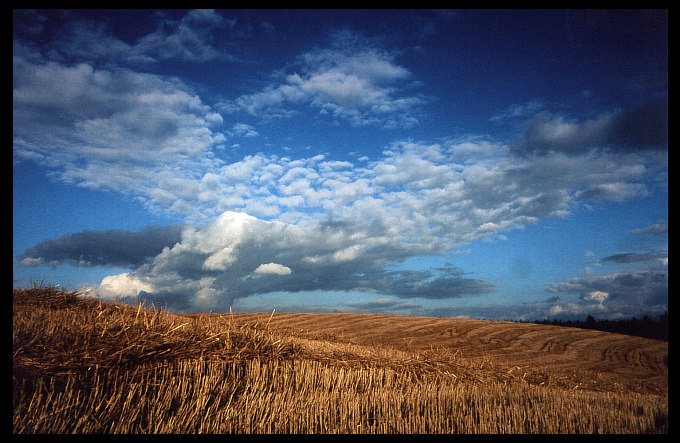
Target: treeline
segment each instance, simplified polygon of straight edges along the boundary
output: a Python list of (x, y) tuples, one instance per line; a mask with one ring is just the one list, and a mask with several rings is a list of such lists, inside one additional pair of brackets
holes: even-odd
[(588, 329), (592, 329), (641, 337), (668, 341), (668, 311), (663, 314), (659, 315), (657, 319), (653, 319), (646, 315), (640, 319), (633, 317), (629, 319), (621, 320), (596, 320), (590, 314), (585, 321), (571, 321), (573, 320), (561, 321), (555, 319), (551, 321), (547, 320), (536, 320), (535, 323)]

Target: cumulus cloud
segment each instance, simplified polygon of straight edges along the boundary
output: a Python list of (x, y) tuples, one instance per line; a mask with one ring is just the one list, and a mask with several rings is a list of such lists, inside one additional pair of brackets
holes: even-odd
[(605, 201), (623, 201), (635, 197), (641, 197), (649, 195), (646, 185), (639, 183), (626, 183), (617, 182), (613, 183), (605, 183), (597, 184), (584, 191), (579, 191), (575, 194), (576, 197), (588, 200)]
[[(150, 207), (184, 216), (194, 226), (154, 227), (135, 233), (115, 230), (86, 231), (39, 243), (19, 257), (21, 264), (116, 265), (132, 271), (103, 279), (99, 290), (108, 297), (146, 295), (163, 298), (178, 309), (224, 309), (236, 298), (274, 291), (362, 291), (405, 299), (453, 299), (487, 294), (498, 289), (492, 282), (466, 277), (456, 268), (394, 272), (389, 265), (420, 255), (436, 255), (455, 250), (478, 237), (499, 238), (499, 233), (565, 215), (585, 200), (619, 201), (647, 194), (654, 148), (667, 146), (667, 105), (655, 103), (631, 109), (608, 112), (582, 122), (547, 112), (539, 101), (511, 107), (491, 118), (496, 122), (522, 119), (534, 113), (522, 140), (510, 145), (480, 135), (435, 141), (399, 140), (387, 145), (381, 155), (360, 157), (359, 164), (322, 155), (294, 158), (259, 153), (228, 161), (220, 156), (228, 138), (258, 138), (256, 127), (235, 121), (226, 125), (222, 116), (179, 79), (132, 71), (129, 67), (165, 60), (205, 61), (219, 57), (210, 38), (210, 30), (233, 25), (213, 11), (192, 11), (177, 21), (160, 16), (158, 28), (130, 43), (111, 37), (103, 25), (78, 21), (47, 51), (38, 44), (28, 45), (15, 38), (13, 62), (13, 150), (15, 160), (29, 159), (49, 168), (52, 178), (69, 183), (131, 195)], [(328, 47), (305, 52), (267, 87), (216, 106), (224, 112), (239, 112), (262, 117), (285, 117), (305, 108), (351, 125), (408, 126), (418, 122), (418, 112), (427, 99), (413, 92), (418, 85), (410, 71), (397, 62), (397, 56), (351, 31), (338, 31)], [(615, 287), (588, 285), (584, 279), (579, 294), (608, 293), (604, 306), (620, 297)], [(42, 15), (28, 14), (36, 24), (20, 31), (33, 35), (41, 32)], [(613, 262), (632, 262), (645, 257), (629, 255), (602, 259)], [(664, 231), (650, 226), (639, 233)]]
[[(389, 265), (423, 253), (422, 247), (372, 238), (371, 227), (343, 222), (325, 222), (312, 225), (296, 226), (274, 221), (265, 221), (242, 213), (224, 212), (210, 224), (200, 227), (186, 226), (181, 232), (181, 239), (128, 272), (104, 278), (94, 291), (107, 298), (140, 297), (162, 301), (175, 310), (191, 310), (228, 309), (235, 299), (272, 292), (329, 291), (359, 291), (401, 298), (446, 299), (476, 296), (496, 291), (494, 283), (464, 277), (462, 271), (448, 266), (430, 270), (414, 271), (390, 271)], [(104, 264), (105, 257), (114, 258), (115, 254), (105, 248), (115, 249), (113, 242), (104, 242), (100, 250), (104, 254), (98, 264)], [(55, 258), (56, 254), (49, 255), (51, 243), (43, 245), (45, 256)], [(102, 237), (108, 232), (96, 233)]]
[(239, 137), (250, 138), (259, 136), (259, 133), (250, 125), (243, 123), (237, 123), (226, 133), (232, 137)]
[[(168, 211), (185, 217), (191, 222), (206, 222), (226, 211), (245, 212), (261, 218), (295, 224), (325, 220), (366, 220), (389, 234), (376, 236), (429, 246), (434, 251), (537, 222), (546, 217), (567, 215), (571, 207), (581, 200), (622, 200), (648, 194), (649, 159), (635, 151), (593, 153), (567, 147), (572, 144), (584, 145), (579, 137), (594, 140), (613, 130), (599, 129), (623, 118), (624, 112), (606, 114), (583, 124), (545, 115), (527, 137), (543, 149), (552, 146), (550, 153), (536, 158), (514, 157), (512, 146), (479, 136), (437, 143), (408, 140), (394, 142), (377, 158), (363, 160), (361, 166), (320, 156), (294, 159), (272, 155), (256, 154), (228, 163), (220, 157), (228, 137), (258, 137), (255, 127), (235, 122), (224, 134), (219, 131), (225, 120), (180, 80), (87, 63), (63, 63), (15, 43), (13, 95), (14, 159), (30, 159), (50, 168), (53, 178), (87, 187), (125, 193), (143, 201), (150, 209)], [(407, 94), (406, 83), (413, 81), (410, 71), (396, 63), (396, 57), (369, 40), (347, 31), (338, 31), (329, 46), (300, 54), (296, 66), (300, 70), (286, 75), (282, 83), (232, 101), (230, 109), (258, 114), (267, 109), (286, 109), (286, 104), (302, 103), (339, 118), (384, 124), (411, 117), (420, 98)], [(173, 29), (224, 25), (213, 11), (189, 12)], [(539, 107), (535, 102), (507, 112), (517, 116)], [(660, 118), (658, 108), (645, 109), (629, 115), (651, 115)], [(350, 249), (337, 253), (336, 259), (356, 253)]]
[(595, 290), (597, 291), (592, 291), (587, 294), (583, 299), (587, 301), (595, 301), (601, 304), (609, 298), (609, 293), (603, 291)]
[(274, 263), (267, 263), (259, 266), (254, 270), (254, 274), (268, 274), (283, 275), (287, 275), (292, 272), (290, 268), (286, 266), (280, 264)]
[(648, 314), (658, 314), (668, 310), (668, 280), (667, 261), (661, 261), (656, 265), (646, 270), (638, 270), (601, 276), (592, 276), (571, 279), (567, 282), (550, 284), (548, 291), (552, 293), (577, 296), (579, 300), (571, 302), (557, 302), (550, 307), (552, 315), (579, 315), (596, 312), (608, 317), (629, 317), (644, 312)]
[(646, 315), (655, 316), (668, 311), (668, 276), (667, 258), (656, 261), (646, 269), (642, 269), (596, 276), (589, 272), (585, 277), (572, 278), (564, 282), (548, 284), (547, 291), (551, 296), (545, 300), (511, 305), (496, 304), (492, 305), (477, 305), (469, 303), (459, 307), (441, 307), (418, 311), (422, 315), (453, 317), (463, 315), (486, 319), (531, 321), (557, 318), (567, 320), (584, 320), (586, 316), (592, 315), (597, 318), (620, 319)]
[[(323, 155), (296, 159), (260, 154), (248, 156), (233, 163), (209, 167), (194, 178), (162, 173), (154, 175), (153, 199), (167, 208), (185, 207), (203, 214), (208, 223), (183, 228), (180, 239), (144, 261), (126, 259), (119, 262), (136, 265), (126, 278), (145, 283), (144, 292), (164, 299), (176, 309), (227, 309), (234, 299), (276, 291), (361, 291), (403, 298), (453, 299), (487, 294), (498, 290), (494, 283), (464, 276), (458, 269), (446, 268), (423, 271), (391, 271), (389, 266), (415, 256), (444, 254), (478, 238), (497, 236), (503, 231), (520, 228), (547, 218), (564, 216), (584, 198), (583, 191), (610, 183), (634, 183), (646, 177), (645, 157), (634, 154), (591, 153), (579, 155), (552, 154), (533, 159), (512, 157), (501, 144), (489, 149), (489, 140), (466, 140), (467, 152), (474, 152), (474, 142), (493, 155), (461, 157), (460, 140), (442, 144), (406, 141), (391, 144), (379, 159), (364, 161), (359, 167), (348, 161), (337, 162)], [(45, 244), (39, 253), (25, 254), (25, 260), (60, 260), (64, 256), (49, 255), (56, 244)], [(106, 260), (88, 256), (92, 263), (103, 264)], [(607, 288), (592, 288), (584, 293), (600, 290), (616, 294)], [(286, 276), (272, 271), (291, 270)], [(73, 252), (70, 256), (77, 261), (80, 256)]]
[(121, 299), (126, 299), (135, 298), (144, 293), (153, 291), (153, 287), (149, 284), (144, 282), (139, 279), (132, 276), (128, 273), (120, 273), (122, 274), (113, 275), (104, 277), (97, 289), (99, 295), (104, 298)]

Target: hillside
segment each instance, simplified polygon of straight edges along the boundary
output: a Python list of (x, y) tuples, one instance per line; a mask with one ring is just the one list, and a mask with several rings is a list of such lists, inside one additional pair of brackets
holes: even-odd
[(275, 313), (269, 321), (269, 313), (232, 314), (230, 320), (241, 322), (269, 322), (271, 328), (275, 328), (290, 336), (325, 342), (353, 344), (374, 348), (408, 351), (425, 351), (433, 349), (456, 354), (459, 359), (471, 365), (492, 366), (500, 372), (505, 371), (525, 374), (526, 382), (601, 391), (618, 391), (663, 394), (668, 392), (668, 342), (597, 331), (538, 324), (464, 319), (450, 319), (372, 314), (322, 313)]
[(172, 314), (152, 309), (86, 299), (73, 292), (61, 292), (49, 287), (13, 290), (13, 428), (15, 433), (662, 433), (668, 432), (667, 343), (613, 334), (532, 324), (365, 314)]

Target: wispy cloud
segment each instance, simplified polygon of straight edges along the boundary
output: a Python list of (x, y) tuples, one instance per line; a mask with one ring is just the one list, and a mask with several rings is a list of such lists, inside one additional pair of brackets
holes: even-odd
[(579, 153), (595, 149), (600, 150), (627, 151), (652, 149), (668, 149), (668, 104), (663, 101), (654, 101), (645, 104), (604, 113), (593, 119), (579, 121), (546, 112), (540, 112), (530, 120), (523, 139), (515, 141), (510, 145), (515, 152), (520, 154), (554, 152)]
[(334, 35), (331, 48), (313, 50), (300, 55), (290, 74), (277, 83), (272, 83), (260, 91), (244, 95), (223, 103), (220, 108), (224, 113), (241, 112), (265, 118), (288, 117), (297, 112), (297, 104), (309, 107), (320, 113), (349, 122), (355, 126), (378, 125), (387, 127), (400, 126), (410, 126), (418, 122), (418, 108), (426, 102), (423, 95), (409, 94), (411, 74), (406, 68), (395, 63), (394, 56), (376, 47), (366, 40), (348, 31), (341, 31)]
[[(221, 49), (216, 48), (212, 37), (215, 30), (234, 25), (213, 10), (192, 10), (178, 20), (172, 19), (162, 13), (154, 15), (157, 23), (156, 28), (130, 42), (125, 41), (115, 36), (108, 30), (105, 22), (88, 19), (71, 20), (69, 11), (50, 11), (51, 17), (26, 11), (22, 13), (25, 22), (39, 24), (49, 20), (56, 26), (60, 23), (65, 24), (50, 43), (49, 50), (44, 52), (51, 60), (68, 63), (74, 60), (110, 66), (114, 64), (132, 66), (145, 66), (168, 60), (187, 62), (205, 62), (215, 60), (235, 60), (235, 57)], [(33, 34), (41, 32), (43, 28), (34, 27)]]
[(213, 129), (222, 123), (222, 117), (214, 112), (184, 85), (175, 80), (123, 69), (96, 69), (87, 64), (65, 65), (45, 60), (33, 61), (19, 55), (14, 55), (13, 122), (14, 156), (18, 159), (31, 159), (49, 167), (51, 175), (63, 181), (97, 189), (104, 189), (143, 196), (150, 205), (171, 206), (176, 202), (176, 197), (190, 190), (178, 182), (200, 178), (205, 170), (213, 169), (220, 163), (212, 154), (212, 150), (222, 148), (226, 137)]
[(523, 104), (516, 104), (509, 107), (504, 110), (493, 115), (489, 120), (492, 122), (504, 122), (519, 119), (527, 119), (536, 115), (538, 111), (544, 108), (544, 104), (536, 99)]
[(630, 232), (637, 234), (664, 234), (668, 232), (668, 227), (666, 223), (659, 223), (657, 224), (651, 225), (644, 228), (635, 229)]
[(617, 254), (605, 257), (599, 260), (604, 262), (625, 263), (630, 263), (646, 261), (655, 260), (666, 257), (662, 254), (649, 252), (650, 253), (632, 253), (627, 253)]

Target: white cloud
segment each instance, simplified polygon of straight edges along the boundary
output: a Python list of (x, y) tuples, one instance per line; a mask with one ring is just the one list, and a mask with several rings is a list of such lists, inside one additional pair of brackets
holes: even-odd
[(251, 138), (259, 136), (259, 133), (250, 125), (243, 123), (237, 123), (226, 133), (230, 136), (234, 137), (238, 137)]
[[(546, 217), (566, 215), (578, 199), (622, 200), (647, 194), (646, 186), (641, 183), (647, 173), (645, 155), (634, 153), (586, 153), (568, 155), (557, 153), (532, 158), (512, 156), (507, 148), (486, 139), (472, 138), (442, 144), (411, 141), (394, 142), (381, 157), (357, 167), (348, 161), (340, 162), (320, 156), (293, 160), (272, 155), (256, 154), (226, 165), (212, 154), (221, 147), (226, 137), (210, 128), (219, 118), (201, 99), (175, 80), (123, 70), (98, 70), (84, 64), (69, 67), (50, 62), (37, 64), (15, 56), (14, 111), (15, 155), (21, 158), (40, 158), (63, 181), (137, 195), (152, 208), (174, 211), (192, 220), (209, 220), (225, 211), (245, 211), (261, 217), (295, 223), (321, 220), (328, 217), (384, 227), (388, 237), (441, 250), (488, 235), (533, 223)], [(341, 59), (345, 70), (359, 70), (350, 53)], [(232, 134), (253, 135), (251, 126), (235, 124)], [(318, 66), (337, 67), (338, 61), (317, 62)], [(387, 77), (401, 78), (398, 69)], [(390, 63), (385, 55), (375, 63)], [(362, 75), (378, 75), (368, 68)]]
[(225, 112), (245, 111), (250, 114), (267, 118), (278, 117), (289, 117), (295, 113), (294, 105), (305, 104), (321, 113), (345, 120), (356, 126), (361, 126), (377, 124), (389, 127), (399, 125), (403, 127), (417, 123), (416, 111), (426, 100), (420, 96), (405, 96), (400, 94), (411, 75), (407, 69), (394, 63), (394, 57), (366, 42), (340, 47), (338, 40), (357, 40), (358, 37), (346, 32), (336, 34), (335, 48), (309, 51), (299, 57), (301, 73), (295, 72), (286, 76), (280, 84), (272, 84), (257, 92), (241, 96), (230, 102), (223, 103), (221, 109)]
[(154, 287), (150, 284), (137, 277), (130, 275), (130, 273), (122, 273), (120, 274), (108, 276), (103, 278), (98, 288), (97, 292), (101, 297), (110, 299), (132, 297), (137, 297), (142, 291), (150, 293), (154, 293)]
[(228, 309), (235, 299), (277, 291), (365, 291), (405, 298), (456, 298), (480, 295), (495, 290), (495, 285), (485, 281), (462, 278), (459, 272), (453, 273), (446, 269), (418, 272), (405, 271), (395, 272), (387, 271), (386, 266), (392, 262), (397, 262), (428, 250), (416, 245), (402, 245), (385, 236), (377, 239), (370, 227), (348, 222), (326, 222), (297, 226), (271, 221), (265, 221), (241, 213), (225, 212), (204, 227), (185, 227), (179, 242), (170, 247), (166, 247), (150, 261), (139, 266), (131, 272), (107, 277), (100, 283), (99, 292), (106, 297), (134, 297), (140, 294), (155, 301), (161, 300), (173, 309), (189, 311), (215, 309)]
[(268, 263), (258, 266), (254, 271), (255, 274), (263, 274), (284, 275), (288, 275), (292, 272), (290, 268), (286, 266), (276, 263)]
[(627, 272), (615, 273), (601, 276), (587, 275), (583, 277), (570, 279), (566, 282), (549, 284), (548, 291), (552, 293), (576, 296), (577, 300), (568, 304), (561, 303), (555, 306), (563, 314), (581, 315), (590, 314), (595, 310), (610, 317), (639, 315), (640, 311), (650, 314), (660, 314), (668, 309), (668, 272), (667, 267), (657, 261), (646, 269), (637, 269)]
[[(562, 216), (583, 197), (582, 190), (609, 183), (624, 183), (642, 178), (644, 157), (618, 154), (547, 155), (531, 160), (498, 154), (490, 157), (462, 159), (458, 154), (439, 145), (412, 141), (392, 144), (382, 157), (357, 167), (349, 163), (335, 163), (324, 156), (294, 159), (260, 154), (248, 156), (234, 163), (209, 169), (194, 180), (160, 174), (154, 199), (167, 205), (180, 203), (203, 214), (207, 224), (183, 229), (180, 241), (165, 249), (114, 286), (107, 280), (107, 291), (112, 292), (118, 287), (125, 296), (143, 290), (166, 300), (177, 310), (205, 309), (212, 302), (211, 309), (227, 309), (234, 299), (275, 291), (362, 291), (404, 298), (448, 298), (467, 297), (495, 291), (493, 283), (456, 276), (430, 273), (389, 273), (385, 267), (413, 256), (438, 254), (454, 250), (479, 237), (500, 238), (499, 232), (514, 229), (552, 216)], [(551, 286), (551, 291), (579, 294), (582, 303), (593, 304), (591, 293), (606, 292), (610, 296), (596, 305), (616, 307), (623, 289), (635, 287), (634, 282), (612, 277), (611, 281), (590, 277)], [(659, 286), (654, 278), (640, 274), (636, 278), (648, 287)], [(394, 166), (418, 164), (421, 171), (403, 171)], [(274, 271), (292, 271), (282, 280)], [(219, 209), (223, 212), (210, 219), (210, 213)], [(563, 302), (560, 309), (575, 311)], [(661, 300), (656, 290), (649, 296)]]
[(612, 113), (606, 113), (593, 120), (587, 120), (581, 123), (572, 120), (568, 120), (561, 116), (554, 116), (543, 112), (532, 121), (525, 135), (527, 144), (535, 149), (548, 149), (556, 151), (575, 151), (600, 146), (607, 142), (609, 134), (609, 129), (614, 117)]
[(15, 55), (14, 60), (13, 110), (14, 153), (17, 158), (37, 159), (52, 170), (52, 175), (64, 181), (89, 187), (141, 195), (151, 206), (170, 207), (178, 199), (185, 198), (198, 172), (214, 169), (219, 163), (210, 152), (221, 147), (226, 138), (211, 128), (221, 118), (179, 82), (153, 75), (137, 73), (123, 69), (111, 70), (96, 69), (83, 63), (71, 67), (51, 62), (35, 63)]
[(219, 295), (219, 291), (211, 287), (202, 287), (196, 291), (196, 294), (192, 301), (194, 306), (201, 311), (209, 311), (214, 307), (219, 305), (220, 298)]
[(595, 301), (599, 303), (600, 304), (604, 303), (608, 298), (609, 297), (609, 293), (605, 291), (590, 291), (584, 298), (584, 300), (589, 301)]

